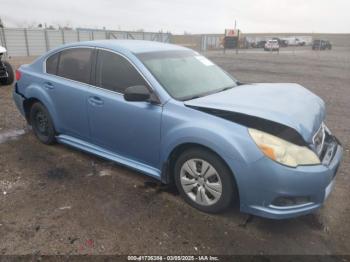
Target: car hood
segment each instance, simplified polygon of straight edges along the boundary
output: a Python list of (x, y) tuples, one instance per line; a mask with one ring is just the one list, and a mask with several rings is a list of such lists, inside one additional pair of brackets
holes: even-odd
[(297, 84), (283, 83), (265, 83), (263, 84), (247, 84), (238, 86), (228, 90), (191, 100), (185, 101), (185, 105), (193, 107), (222, 110), (256, 117), (279, 123), (295, 130), (301, 135), (306, 142), (311, 143), (313, 136), (320, 126), (325, 117), (325, 106), (323, 100), (305, 88)]

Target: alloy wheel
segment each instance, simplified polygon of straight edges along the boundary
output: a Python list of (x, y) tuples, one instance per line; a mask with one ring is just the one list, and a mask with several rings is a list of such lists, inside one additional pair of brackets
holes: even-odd
[(195, 202), (200, 205), (209, 206), (215, 204), (220, 198), (222, 194), (222, 183), (219, 175), (215, 168), (211, 164), (206, 161), (202, 159), (189, 159), (182, 165), (180, 173), (180, 179), (181, 185), (185, 193)]

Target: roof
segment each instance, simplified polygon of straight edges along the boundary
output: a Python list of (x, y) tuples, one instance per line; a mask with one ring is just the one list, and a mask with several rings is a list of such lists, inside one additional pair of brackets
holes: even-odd
[(98, 47), (118, 50), (122, 49), (127, 50), (133, 53), (141, 53), (161, 51), (182, 50), (189, 50), (186, 48), (181, 46), (165, 43), (153, 41), (137, 40), (97, 40), (93, 41), (79, 42), (72, 45), (92, 45)]

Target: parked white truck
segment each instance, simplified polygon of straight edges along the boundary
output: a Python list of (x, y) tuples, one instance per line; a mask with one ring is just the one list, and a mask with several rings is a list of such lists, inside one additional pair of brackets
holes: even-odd
[(288, 46), (303, 46), (307, 44), (307, 42), (304, 38), (298, 37), (285, 37), (281, 39), (285, 40), (287, 42)]

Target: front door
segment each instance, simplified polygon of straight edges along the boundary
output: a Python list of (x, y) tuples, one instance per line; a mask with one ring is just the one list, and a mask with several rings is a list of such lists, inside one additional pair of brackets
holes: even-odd
[(124, 91), (127, 87), (139, 85), (148, 85), (143, 78), (130, 62), (123, 57), (115, 53), (107, 51), (99, 50), (97, 55), (96, 76), (96, 84), (97, 88), (91, 88), (90, 92), (87, 98), (88, 112), (91, 140), (95, 141), (96, 144), (108, 149), (115, 153), (127, 158), (138, 161), (153, 167), (158, 167), (159, 158), (160, 136), (160, 131), (162, 108), (160, 105), (156, 105), (146, 102), (126, 102), (123, 96)]

